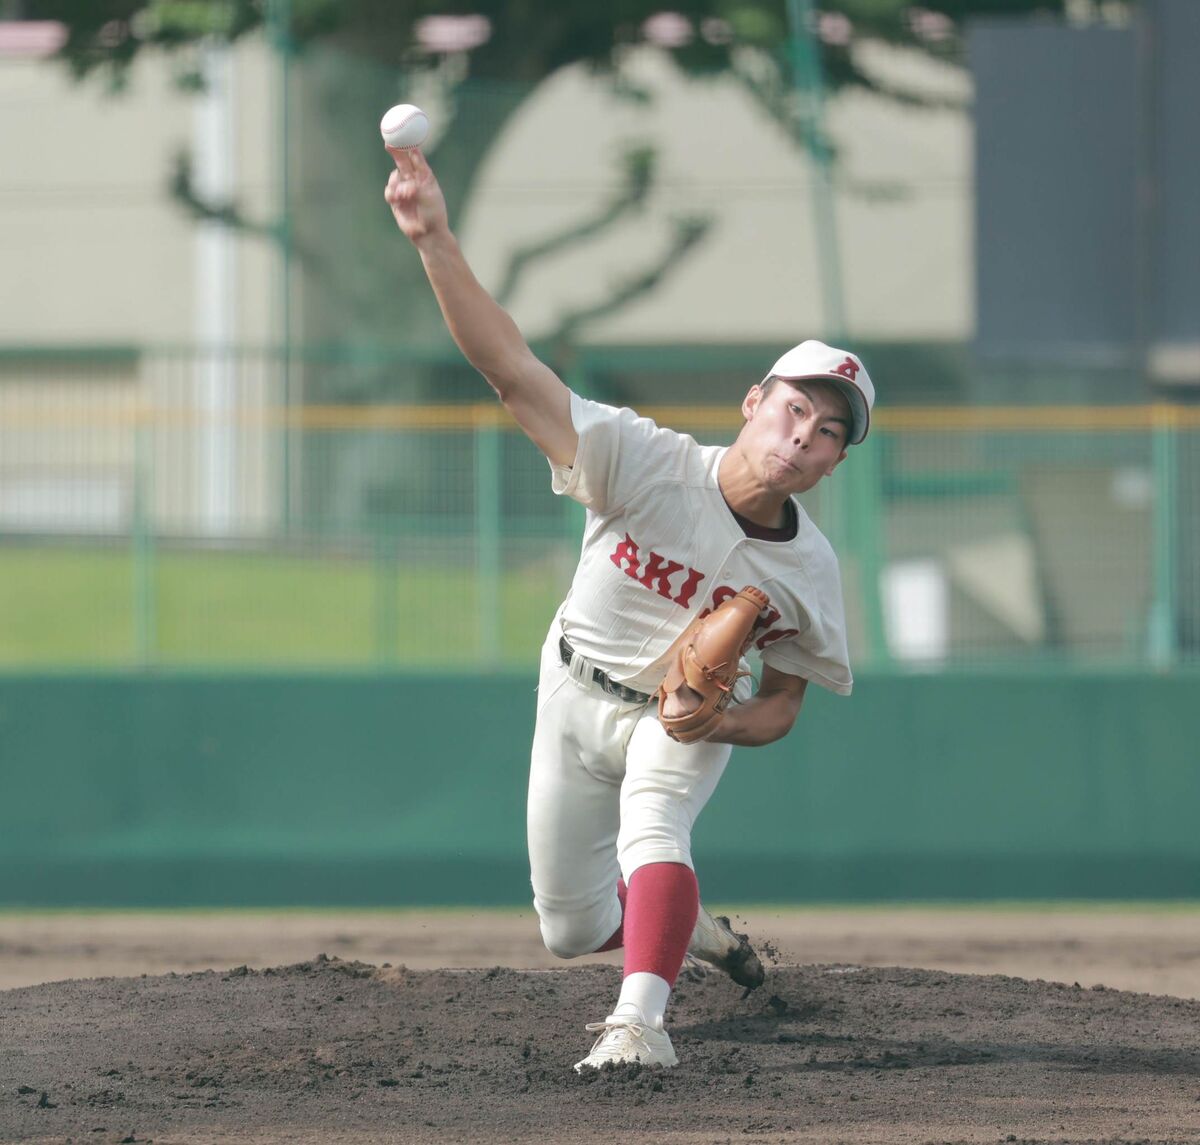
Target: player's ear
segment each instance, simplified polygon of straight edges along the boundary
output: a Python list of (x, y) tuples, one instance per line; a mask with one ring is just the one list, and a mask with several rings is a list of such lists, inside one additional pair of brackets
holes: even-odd
[(836, 459), (831, 464), (824, 474), (827, 476), (832, 475), (836, 469), (847, 456), (847, 449), (843, 448)]
[(763, 399), (764, 391), (761, 384), (756, 384), (751, 387), (743, 401), (741, 411), (746, 420), (750, 420)]

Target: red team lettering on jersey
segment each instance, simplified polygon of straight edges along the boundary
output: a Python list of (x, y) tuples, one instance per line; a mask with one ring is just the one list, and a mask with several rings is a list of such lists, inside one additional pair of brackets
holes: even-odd
[(631, 578), (684, 608), (688, 607), (701, 580), (705, 579), (705, 574), (691, 568), (687, 570), (688, 575), (682, 584), (677, 595), (673, 595), (671, 577), (685, 568), (682, 564), (663, 557), (651, 550), (644, 572), (642, 569), (638, 545), (627, 533), (609, 558), (613, 564)]
[[(651, 551), (643, 567), (638, 545), (627, 532), (608, 558), (615, 566), (636, 582), (684, 608), (688, 607), (701, 581), (705, 580), (707, 575), (691, 567), (676, 594), (670, 578), (685, 570), (683, 564)], [(765, 617), (759, 617), (755, 630), (765, 630), (755, 643), (760, 651), (775, 641), (798, 634), (799, 630), (794, 628), (772, 629), (781, 618), (779, 611), (771, 605)], [(699, 617), (704, 617), (726, 600), (735, 597), (740, 590), (723, 584), (713, 589), (712, 605), (701, 610)]]

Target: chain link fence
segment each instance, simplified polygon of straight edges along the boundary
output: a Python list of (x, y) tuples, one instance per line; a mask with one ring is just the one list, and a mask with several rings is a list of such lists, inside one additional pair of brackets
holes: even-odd
[[(583, 511), (551, 493), (547, 465), (465, 366), (434, 359), (386, 364), (244, 350), (218, 355), (189, 351), (141, 353), (109, 363), (35, 360), (7, 372), (0, 384), (0, 662), (3, 669), (260, 666), (479, 670), (528, 669), (577, 559)], [(1116, 407), (908, 407), (879, 410), (870, 439), (804, 501), (842, 558), (854, 663), (858, 669), (925, 670), (949, 665), (1167, 666), (1200, 659), (1200, 407), (1131, 405)], [(444, 377), (443, 403), (296, 403), (295, 396), (329, 389), (329, 376), (384, 369)], [(633, 404), (657, 420), (713, 443), (731, 441), (741, 423), (735, 399), (721, 405)], [(605, 400), (622, 400), (594, 380), (604, 374), (578, 362), (571, 382)]]

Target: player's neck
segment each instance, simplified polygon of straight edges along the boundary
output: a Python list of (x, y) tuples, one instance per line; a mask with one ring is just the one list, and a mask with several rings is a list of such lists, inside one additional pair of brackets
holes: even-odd
[(729, 448), (723, 457), (718, 472), (718, 484), (725, 501), (734, 512), (750, 521), (767, 529), (780, 529), (786, 526), (789, 520), (785, 506), (790, 499), (788, 495), (766, 489), (755, 478), (735, 448)]

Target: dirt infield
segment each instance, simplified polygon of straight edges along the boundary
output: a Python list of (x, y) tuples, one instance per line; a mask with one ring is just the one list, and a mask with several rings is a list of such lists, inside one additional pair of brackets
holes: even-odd
[(627, 1071), (580, 1080), (569, 1067), (590, 1045), (583, 1023), (602, 1017), (617, 990), (617, 954), (564, 965), (544, 952), (528, 911), (0, 913), (0, 1017), (0, 1140), (119, 1142), (552, 1142), (811, 1142), (1200, 1141), (1200, 1001), (1200, 913), (1193, 909), (755, 909), (738, 915), (773, 958), (766, 987), (747, 998), (724, 979), (681, 983), (668, 1018), (682, 1065), (668, 1073)]
[(1200, 1141), (1200, 1002), (996, 976), (842, 966), (774, 967), (763, 988), (747, 998), (724, 978), (682, 983), (672, 1004), (671, 1028), (682, 1065), (668, 1072), (626, 1068), (580, 1078), (569, 1067), (588, 1046), (582, 1023), (601, 1016), (616, 990), (618, 970), (598, 965), (548, 972), (505, 969), (418, 971), (321, 958), (284, 968), (66, 982), (0, 993), (0, 1135), (5, 1140), (120, 1142), (554, 1142), (563, 1145), (597, 1141), (698, 1142)]

